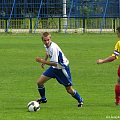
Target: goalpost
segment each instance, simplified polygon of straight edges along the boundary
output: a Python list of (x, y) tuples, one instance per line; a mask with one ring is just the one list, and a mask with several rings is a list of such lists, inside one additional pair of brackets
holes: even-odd
[(100, 34), (102, 32), (103, 26), (105, 22), (105, 20), (107, 9), (109, 0), (106, 0), (106, 3), (104, 12), (103, 17), (100, 28)]
[(42, 5), (42, 0), (41, 0), (39, 8), (38, 15), (36, 19), (36, 22), (34, 28), (34, 33), (35, 33), (38, 25), (39, 15), (40, 17), (40, 12)]
[(15, 6), (16, 0), (14, 0), (13, 3), (11, 12), (8, 20), (6, 32), (8, 32), (9, 26), (10, 26), (10, 22), (13, 12)]
[(67, 5), (66, 0), (63, 0), (63, 22), (64, 20), (63, 26), (64, 32), (66, 32), (67, 26), (67, 14), (66, 10), (67, 8), (66, 3)]

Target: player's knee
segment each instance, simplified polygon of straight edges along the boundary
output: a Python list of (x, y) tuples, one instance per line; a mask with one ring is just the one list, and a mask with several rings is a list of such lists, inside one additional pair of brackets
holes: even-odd
[(120, 84), (120, 76), (118, 79), (118, 84)]
[(72, 95), (74, 94), (74, 90), (70, 87), (69, 87), (65, 89), (67, 90), (67, 92)]
[(51, 78), (41, 75), (41, 77), (37, 80), (37, 84), (40, 85), (44, 85), (45, 82)]
[(70, 95), (70, 90), (68, 89), (67, 90), (67, 91)]
[(40, 79), (37, 80), (37, 85), (40, 86), (44, 85), (43, 84), (41, 81), (41, 79)]
[(118, 77), (120, 77), (120, 66), (119, 64), (118, 71)]
[(42, 84), (38, 78), (37, 84), (39, 89), (40, 88), (43, 88), (44, 87), (43, 82)]
[(37, 85), (40, 86), (44, 86), (44, 84), (39, 82), (37, 82)]

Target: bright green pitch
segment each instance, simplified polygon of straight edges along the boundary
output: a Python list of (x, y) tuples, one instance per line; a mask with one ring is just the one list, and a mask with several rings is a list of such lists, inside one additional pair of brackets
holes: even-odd
[[(117, 68), (120, 62), (120, 60), (115, 61), (111, 63), (102, 65), (97, 65), (96, 62), (97, 58), (106, 57), (112, 54), (115, 44), (118, 39), (115, 34), (72, 34), (52, 33), (52, 40), (56, 42), (62, 49), (66, 55), (66, 57), (70, 60), (70, 64), (73, 81), (75, 87), (78, 92), (83, 96), (84, 100), (84, 108), (78, 108), (76, 101), (69, 96), (66, 92), (63, 86), (57, 83), (57, 81), (53, 79), (46, 84), (46, 94), (48, 101), (46, 104), (41, 104), (41, 109), (37, 112), (31, 112), (33, 113), (27, 111), (27, 103), (38, 98), (39, 98), (36, 82), (39, 76), (44, 71), (39, 64), (35, 62), (35, 58), (39, 55), (44, 58), (44, 48), (41, 41), (39, 34), (0, 34), (0, 120), (109, 120), (117, 118), (120, 119), (120, 107), (118, 106), (116, 107), (114, 103), (114, 86), (116, 82), (117, 78)], [(56, 90), (58, 92), (52, 92)]]

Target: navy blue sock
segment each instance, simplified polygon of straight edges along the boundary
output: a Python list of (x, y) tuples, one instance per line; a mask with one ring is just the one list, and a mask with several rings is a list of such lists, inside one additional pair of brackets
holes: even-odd
[(41, 98), (45, 98), (45, 88), (42, 84), (42, 86), (38, 85), (38, 90), (41, 97)]
[(74, 95), (71, 97), (74, 97), (78, 102), (82, 102), (82, 99), (79, 94), (75, 89), (74, 91)]

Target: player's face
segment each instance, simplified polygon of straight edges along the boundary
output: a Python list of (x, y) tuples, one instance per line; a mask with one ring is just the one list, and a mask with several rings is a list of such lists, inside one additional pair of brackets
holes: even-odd
[(118, 30), (117, 33), (117, 35), (120, 39), (120, 34)]
[(47, 37), (43, 37), (43, 39), (42, 40), (46, 47), (49, 47), (51, 43), (51, 37), (48, 35)]

